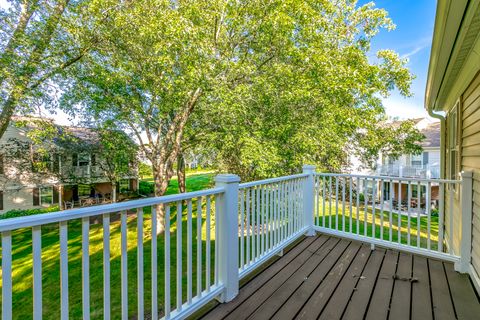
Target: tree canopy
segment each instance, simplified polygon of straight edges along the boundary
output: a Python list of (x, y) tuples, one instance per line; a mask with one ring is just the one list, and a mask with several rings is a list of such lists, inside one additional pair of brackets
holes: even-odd
[[(323, 170), (340, 170), (346, 166), (348, 153), (358, 153), (368, 159), (378, 151), (419, 151), (414, 143), (403, 143), (421, 138), (411, 126), (380, 128), (385, 116), (381, 98), (396, 89), (408, 97), (413, 76), (406, 67), (406, 61), (390, 50), (370, 52), (370, 40), (382, 29), (393, 29), (394, 25), (384, 10), (376, 8), (372, 3), (360, 6), (353, 0), (327, 1), (300, 0), (238, 1), (216, 0), (186, 1), (147, 0), (123, 2), (104, 19), (92, 18), (97, 24), (90, 25), (98, 37), (98, 44), (70, 69), (64, 78), (62, 104), (65, 109), (97, 121), (110, 121), (136, 137), (145, 156), (151, 162), (158, 196), (165, 191), (179, 157), (185, 148), (198, 147), (209, 150), (219, 170), (240, 174), (244, 180), (295, 172), (304, 163), (315, 163)], [(101, 1), (91, 15), (100, 14), (117, 2)]]

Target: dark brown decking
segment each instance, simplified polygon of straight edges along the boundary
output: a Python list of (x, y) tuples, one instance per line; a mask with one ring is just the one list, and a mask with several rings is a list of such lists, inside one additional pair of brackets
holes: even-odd
[(205, 315), (204, 319), (420, 319), (480, 319), (480, 304), (468, 276), (454, 272), (453, 264), (419, 256), (377, 247), (373, 252), (368, 244), (322, 235), (306, 238), (263, 271), (242, 286), (238, 296), (231, 302), (218, 305)]

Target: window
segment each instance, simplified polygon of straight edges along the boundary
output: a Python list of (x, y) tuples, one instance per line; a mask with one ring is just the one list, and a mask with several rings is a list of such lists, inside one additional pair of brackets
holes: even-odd
[(86, 153), (82, 153), (78, 155), (78, 166), (88, 166), (90, 163), (90, 158), (89, 154)]
[(457, 174), (459, 170), (458, 167), (458, 161), (457, 159), (458, 155), (459, 141), (458, 142), (457, 123), (458, 119), (457, 104), (449, 114), (448, 119), (448, 150), (447, 148), (448, 154), (448, 172), (449, 178), (454, 180), (457, 178)]
[(4, 209), (3, 204), (3, 191), (0, 190), (0, 210), (3, 210)]
[[(411, 187), (411, 198), (418, 198), (418, 185), (412, 184)], [(426, 187), (425, 185), (421, 185), (420, 188), (420, 195), (423, 199), (425, 197), (426, 193)]]
[(90, 165), (90, 155), (87, 153), (81, 153), (77, 154), (72, 154), (72, 165), (75, 166), (86, 166)]
[(1, 153), (0, 156), (0, 174), (4, 174), (4, 157)]
[(411, 155), (411, 166), (416, 167), (421, 167), (422, 165), (422, 163), (423, 155), (421, 154), (417, 155)]
[(53, 204), (53, 187), (51, 186), (47, 187), (41, 187), (40, 190), (40, 205), (49, 205)]

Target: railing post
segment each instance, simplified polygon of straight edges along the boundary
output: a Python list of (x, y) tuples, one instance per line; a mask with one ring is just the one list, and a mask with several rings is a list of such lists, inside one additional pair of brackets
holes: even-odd
[(472, 227), (472, 189), (473, 185), (472, 178), (472, 172), (462, 172), (461, 175), (462, 179), (461, 186), (461, 232), (460, 255), (460, 260), (455, 266), (456, 271), (463, 273), (467, 273), (469, 271), (469, 267), (471, 259), (471, 249)]
[(303, 198), (304, 204), (303, 202), (304, 212), (304, 222), (306, 227), (308, 228), (306, 232), (306, 236), (315, 236), (314, 221), (314, 203), (315, 199), (314, 194), (315, 184), (314, 180), (315, 180), (315, 165), (304, 165), (302, 169), (304, 174), (308, 174), (308, 177), (305, 179), (303, 189)]
[(240, 179), (237, 175), (229, 174), (222, 174), (215, 177), (216, 187), (221, 187), (225, 188), (225, 193), (217, 198), (219, 211), (217, 214), (216, 228), (218, 228), (218, 233), (219, 239), (216, 239), (216, 244), (218, 247), (218, 252), (219, 256), (215, 258), (219, 259), (218, 271), (219, 280), (225, 287), (224, 291), (218, 299), (222, 302), (229, 302), (238, 294), (239, 282), (238, 226), (238, 191)]

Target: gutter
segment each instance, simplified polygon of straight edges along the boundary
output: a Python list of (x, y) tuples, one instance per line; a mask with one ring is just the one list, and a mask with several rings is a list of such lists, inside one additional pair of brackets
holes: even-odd
[(445, 135), (445, 116), (433, 112), (433, 110), (432, 110), (427, 107), (428, 114), (433, 118), (440, 120), (441, 127), (440, 138), (440, 176), (442, 179), (446, 178), (445, 175), (445, 169), (446, 171), (445, 164), (446, 151), (445, 142), (446, 142)]

